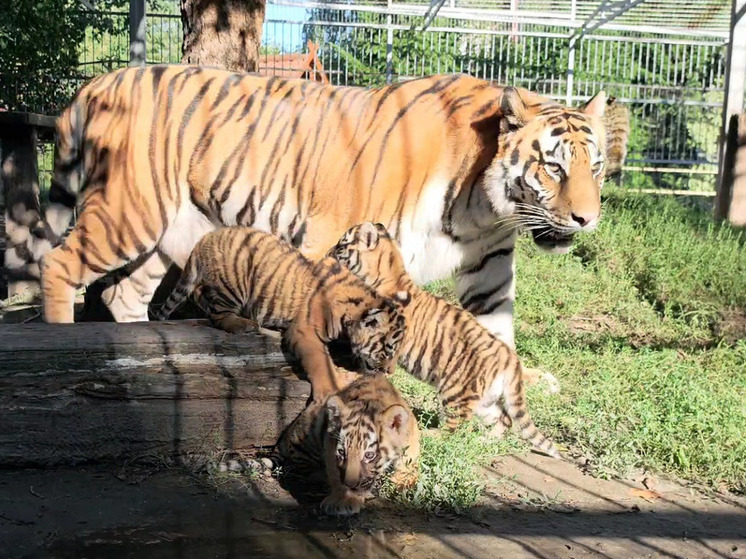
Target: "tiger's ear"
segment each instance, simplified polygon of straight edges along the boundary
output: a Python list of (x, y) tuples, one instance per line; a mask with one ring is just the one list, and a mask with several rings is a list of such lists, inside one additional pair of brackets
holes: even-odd
[(529, 119), (528, 108), (518, 89), (512, 86), (504, 87), (500, 106), (503, 117), (507, 123), (510, 131), (515, 130), (525, 125)]
[(379, 232), (376, 224), (369, 222), (364, 222), (358, 226), (357, 240), (360, 244), (360, 249), (368, 251), (373, 250), (377, 247), (379, 240)]
[(410, 416), (406, 408), (400, 405), (396, 404), (385, 410), (382, 417), (385, 429), (400, 436), (405, 433), (409, 423)]
[(402, 307), (406, 307), (411, 301), (411, 297), (409, 292), (404, 290), (400, 290), (402, 291), (397, 291), (394, 295), (394, 300), (401, 304)]
[(607, 104), (605, 91), (600, 91), (585, 104), (582, 109), (585, 114), (599, 118), (603, 117), (606, 105)]

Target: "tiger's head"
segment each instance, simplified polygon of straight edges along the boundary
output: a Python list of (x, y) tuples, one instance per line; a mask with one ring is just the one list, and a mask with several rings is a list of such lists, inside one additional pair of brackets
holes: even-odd
[(411, 422), (416, 422), (410, 410), (399, 404), (395, 404), (382, 411), (362, 400), (345, 401), (341, 394), (330, 396), (326, 403), (327, 431), (327, 462), (335, 463), (340, 482), (351, 491), (362, 495), (371, 490), (404, 454)]
[(389, 373), (393, 371), (401, 350), (401, 345), (406, 329), (406, 320), (401, 308), (409, 303), (410, 297), (409, 292), (403, 291), (394, 294), (391, 298), (378, 296), (372, 306), (364, 310), (359, 318), (351, 317), (346, 317), (343, 322), (350, 344), (352, 352), (362, 364), (365, 372), (372, 373)]
[(395, 242), (391, 237), (384, 225), (378, 223), (364, 222), (348, 229), (336, 244), (326, 255), (336, 260), (371, 287), (383, 295), (392, 295), (401, 291), (412, 291), (413, 282), (406, 273), (404, 261)]
[(551, 252), (568, 252), (575, 234), (581, 231), (592, 231), (597, 227), (601, 213), (600, 193), (605, 175), (606, 136), (602, 119), (606, 103), (604, 92), (600, 92), (581, 108), (569, 108), (539, 97), (525, 90), (508, 87), (503, 90), (501, 105), (500, 136), (497, 155), (485, 173), (484, 180), (485, 190), (494, 210), (499, 214), (512, 213), (520, 225), (530, 230), (537, 245)]

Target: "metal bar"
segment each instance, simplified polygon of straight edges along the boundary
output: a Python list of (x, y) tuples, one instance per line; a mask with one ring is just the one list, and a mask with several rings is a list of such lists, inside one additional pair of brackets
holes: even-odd
[[(517, 22), (523, 24), (546, 26), (560, 26), (577, 28), (583, 24), (579, 21), (571, 24), (569, 16), (558, 12), (545, 12), (529, 10), (522, 10), (516, 14), (508, 10), (497, 10), (459, 7), (454, 9), (444, 7), (439, 10), (440, 17), (461, 20), (486, 21), (509, 23)], [(272, 3), (276, 5), (299, 7), (310, 9), (318, 8), (331, 10), (352, 11), (420, 17), (424, 15), (428, 8), (421, 4), (394, 4), (389, 11), (387, 6), (377, 5), (331, 3), (314, 1), (276, 0)], [(709, 37), (727, 40), (728, 33), (724, 31), (688, 28), (683, 27), (679, 28), (664, 26), (609, 23), (613, 17), (603, 23), (605, 30), (687, 36), (692, 37)], [(643, 0), (633, 0), (636, 5)], [(597, 28), (585, 30), (586, 34)]]
[[(568, 63), (566, 81), (566, 97), (565, 104), (570, 107), (574, 92), (574, 79), (576, 47), (577, 43), (571, 36), (568, 42), (569, 49), (568, 54)], [(573, 23), (575, 22), (577, 10), (577, 0), (571, 0), (571, 16)]]
[(425, 31), (429, 26), (435, 18), (440, 10), (443, 6), (447, 0), (431, 0), (430, 4), (427, 10), (424, 15), (425, 20), (420, 30)]
[(130, 65), (134, 66), (139, 65), (144, 65), (146, 62), (146, 0), (130, 0), (129, 5), (130, 43)]
[(392, 84), (393, 68), (393, 37), (392, 14), (390, 13), (392, 5), (392, 0), (387, 0), (387, 5), (389, 13), (386, 16), (387, 37), (386, 52), (386, 84)]
[[(718, 139), (718, 165), (717, 198), (715, 210), (716, 217), (720, 219), (728, 219), (733, 222), (741, 222), (746, 221), (746, 215), (734, 216), (731, 211), (732, 185), (725, 182), (724, 175), (727, 171), (725, 167), (725, 141), (730, 123), (733, 116), (743, 112), (744, 108), (744, 96), (746, 89), (746, 14), (746, 0), (733, 0), (732, 5), (730, 35), (730, 42), (727, 56), (725, 76), (725, 93), (723, 105), (723, 111), (720, 135)], [(739, 196), (745, 196), (746, 193), (739, 193)]]

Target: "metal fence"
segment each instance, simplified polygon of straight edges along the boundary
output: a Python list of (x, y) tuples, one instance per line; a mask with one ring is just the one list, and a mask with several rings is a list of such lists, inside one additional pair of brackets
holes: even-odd
[[(659, 0), (654, 10), (638, 0), (626, 1), (632, 8), (619, 14), (612, 11), (621, 2), (560, 0), (446, 0), (436, 15), (428, 2), (362, 2), (348, 3), (277, 0), (266, 7), (261, 63), (283, 66), (284, 55), (304, 51), (307, 39), (317, 41), (325, 72), (333, 84), (372, 86), (435, 73), (463, 72), (502, 84), (527, 87), (564, 102), (578, 104), (603, 89), (631, 108), (632, 128), (624, 184), (630, 187), (714, 191), (718, 137), (722, 111), (727, 33), (727, 0), (694, 3), (694, 8), (675, 0)], [(51, 71), (28, 80), (0, 80), (0, 107), (56, 114), (75, 89), (92, 76), (129, 64), (129, 12), (86, 10), (87, 26), (79, 48), (79, 65), (63, 76)], [(147, 16), (147, 63), (175, 63), (180, 61), (182, 33), (177, 1), (161, 0)], [(664, 14), (667, 2), (676, 11)]]

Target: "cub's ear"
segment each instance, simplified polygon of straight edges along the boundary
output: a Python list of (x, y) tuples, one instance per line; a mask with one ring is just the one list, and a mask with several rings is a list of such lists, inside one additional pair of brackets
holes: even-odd
[(360, 244), (360, 249), (365, 250), (373, 250), (377, 247), (379, 240), (379, 231), (376, 224), (369, 222), (363, 222), (358, 226), (357, 239)]
[(371, 308), (364, 311), (360, 319), (360, 325), (365, 328), (378, 328), (382, 325), (383, 321), (384, 315), (385, 314), (381, 308)]
[(605, 91), (600, 91), (584, 105), (582, 109), (585, 114), (599, 118), (603, 117), (607, 103)]
[(394, 295), (393, 299), (402, 305), (400, 306), (406, 307), (411, 301), (411, 297), (410, 293), (404, 290), (399, 290)]
[(529, 119), (529, 111), (519, 89), (511, 86), (504, 88), (500, 105), (501, 111), (504, 118), (508, 125), (509, 130), (515, 130), (525, 125)]
[(389, 431), (398, 435), (403, 435), (406, 431), (410, 417), (406, 408), (397, 404), (389, 407), (383, 414), (384, 427)]

